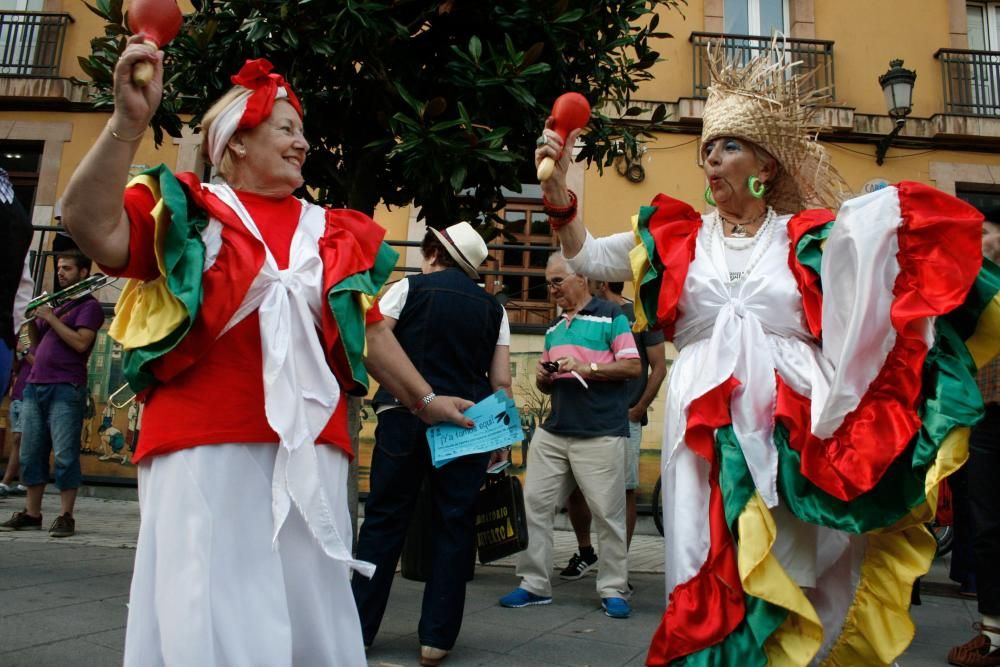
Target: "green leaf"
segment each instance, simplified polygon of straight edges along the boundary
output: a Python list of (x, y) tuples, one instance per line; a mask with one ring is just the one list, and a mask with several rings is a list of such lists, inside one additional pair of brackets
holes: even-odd
[(467, 171), (463, 166), (459, 165), (452, 172), (450, 179), (450, 183), (454, 191), (458, 191), (461, 190), (466, 178)]
[(399, 95), (413, 110), (419, 117), (423, 112), (423, 104), (417, 100), (414, 96), (409, 93), (400, 81), (396, 81), (394, 84)]
[(478, 65), (482, 52), (482, 44), (478, 36), (472, 35), (469, 40), (468, 50), (474, 62)]
[(103, 19), (108, 20), (109, 16), (104, 12), (88, 3), (84, 0), (81, 0), (84, 5), (93, 13)]
[(573, 10), (565, 12), (552, 21), (555, 24), (565, 24), (579, 21), (584, 16), (584, 9), (578, 8)]

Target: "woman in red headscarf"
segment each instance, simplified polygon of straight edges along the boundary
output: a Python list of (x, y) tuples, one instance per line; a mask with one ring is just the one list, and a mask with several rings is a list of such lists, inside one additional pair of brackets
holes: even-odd
[[(125, 348), (125, 371), (133, 388), (145, 397), (144, 426), (134, 459), (138, 466), (142, 519), (132, 585), (125, 653), (125, 665), (303, 664), (362, 665), (365, 661), (358, 617), (348, 581), (351, 568), (370, 575), (374, 566), (352, 558), (346, 483), (351, 447), (342, 392), (365, 394), (368, 372), (428, 423), (446, 420), (466, 425), (462, 412), (471, 402), (438, 395), (409, 362), (376, 308), (368, 308), (395, 263), (396, 253), (383, 243), (384, 229), (357, 211), (325, 209), (291, 196), (303, 183), (301, 171), (309, 146), (303, 134), (303, 111), (291, 88), (266, 60), (249, 61), (232, 80), (235, 85), (207, 113), (202, 124), (203, 148), (221, 178), (214, 184), (201, 183), (194, 174), (173, 174), (162, 164), (127, 183), (129, 167), (162, 94), (162, 54), (146, 48), (138, 36), (131, 38), (115, 70), (115, 110), (106, 128), (76, 171), (64, 195), (64, 221), (78, 244), (110, 273), (131, 278), (119, 302), (111, 333)], [(132, 84), (132, 69), (143, 60), (155, 64), (154, 80), (144, 88)]]

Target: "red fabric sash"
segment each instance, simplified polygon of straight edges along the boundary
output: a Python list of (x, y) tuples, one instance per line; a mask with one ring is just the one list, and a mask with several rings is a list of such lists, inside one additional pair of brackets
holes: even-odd
[(666, 339), (672, 340), (675, 324), (681, 315), (678, 305), (688, 270), (695, 256), (697, 236), (702, 224), (702, 218), (689, 204), (659, 193), (650, 204), (656, 209), (647, 222), (648, 229), (655, 242), (656, 252), (663, 266), (658, 295), (654, 328), (662, 329)]
[(710, 463), (711, 469), (707, 478), (710, 486), (709, 517), (710, 546), (707, 559), (696, 575), (673, 590), (659, 626), (654, 634), (646, 662), (651, 667), (666, 666), (672, 661), (718, 643), (736, 629), (745, 616), (744, 594), (739, 575), (735, 542), (727, 526), (721, 489), (718, 482), (719, 464), (715, 452), (715, 429), (731, 423), (729, 408), (732, 391), (740, 384), (734, 377), (691, 402), (685, 438), (686, 446)]
[(776, 416), (789, 428), (790, 446), (801, 454), (801, 473), (813, 483), (836, 498), (848, 501), (872, 489), (914, 436), (921, 423), (916, 410), (921, 394), (922, 370), (928, 349), (921, 333), (924, 318), (944, 314), (961, 305), (981, 266), (981, 215), (971, 206), (934, 188), (910, 181), (898, 184), (902, 220), (897, 258), (900, 268), (893, 290), (894, 296), (890, 316), (898, 337), (883, 366), (855, 410), (848, 414), (833, 436), (823, 441), (811, 433), (810, 400), (791, 389), (779, 378)]
[(798, 243), (806, 233), (835, 219), (833, 213), (823, 209), (813, 209), (798, 213), (789, 220), (787, 228), (790, 239), (789, 256), (789, 266), (799, 289), (808, 328), (817, 339), (821, 339), (822, 327), (822, 290), (819, 276), (810, 268), (800, 263), (796, 250)]

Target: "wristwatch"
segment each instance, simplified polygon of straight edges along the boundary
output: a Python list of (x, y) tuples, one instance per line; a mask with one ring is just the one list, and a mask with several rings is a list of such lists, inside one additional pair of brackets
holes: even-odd
[(596, 374), (598, 371), (598, 366), (597, 362), (590, 362), (590, 368), (592, 375)]

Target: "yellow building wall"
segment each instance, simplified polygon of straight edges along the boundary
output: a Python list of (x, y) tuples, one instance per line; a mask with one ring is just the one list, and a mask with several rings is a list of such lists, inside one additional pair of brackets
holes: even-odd
[(925, 117), (941, 112), (943, 105), (940, 65), (933, 57), (936, 50), (949, 47), (949, 17), (948, 2), (940, 0), (840, 0), (835, 1), (815, 0), (816, 38), (834, 41), (836, 103), (856, 108), (859, 113), (886, 114), (886, 108), (878, 77), (889, 69), (889, 60), (898, 58), (904, 60), (904, 67), (916, 71), (918, 76), (914, 91), (913, 117)]

